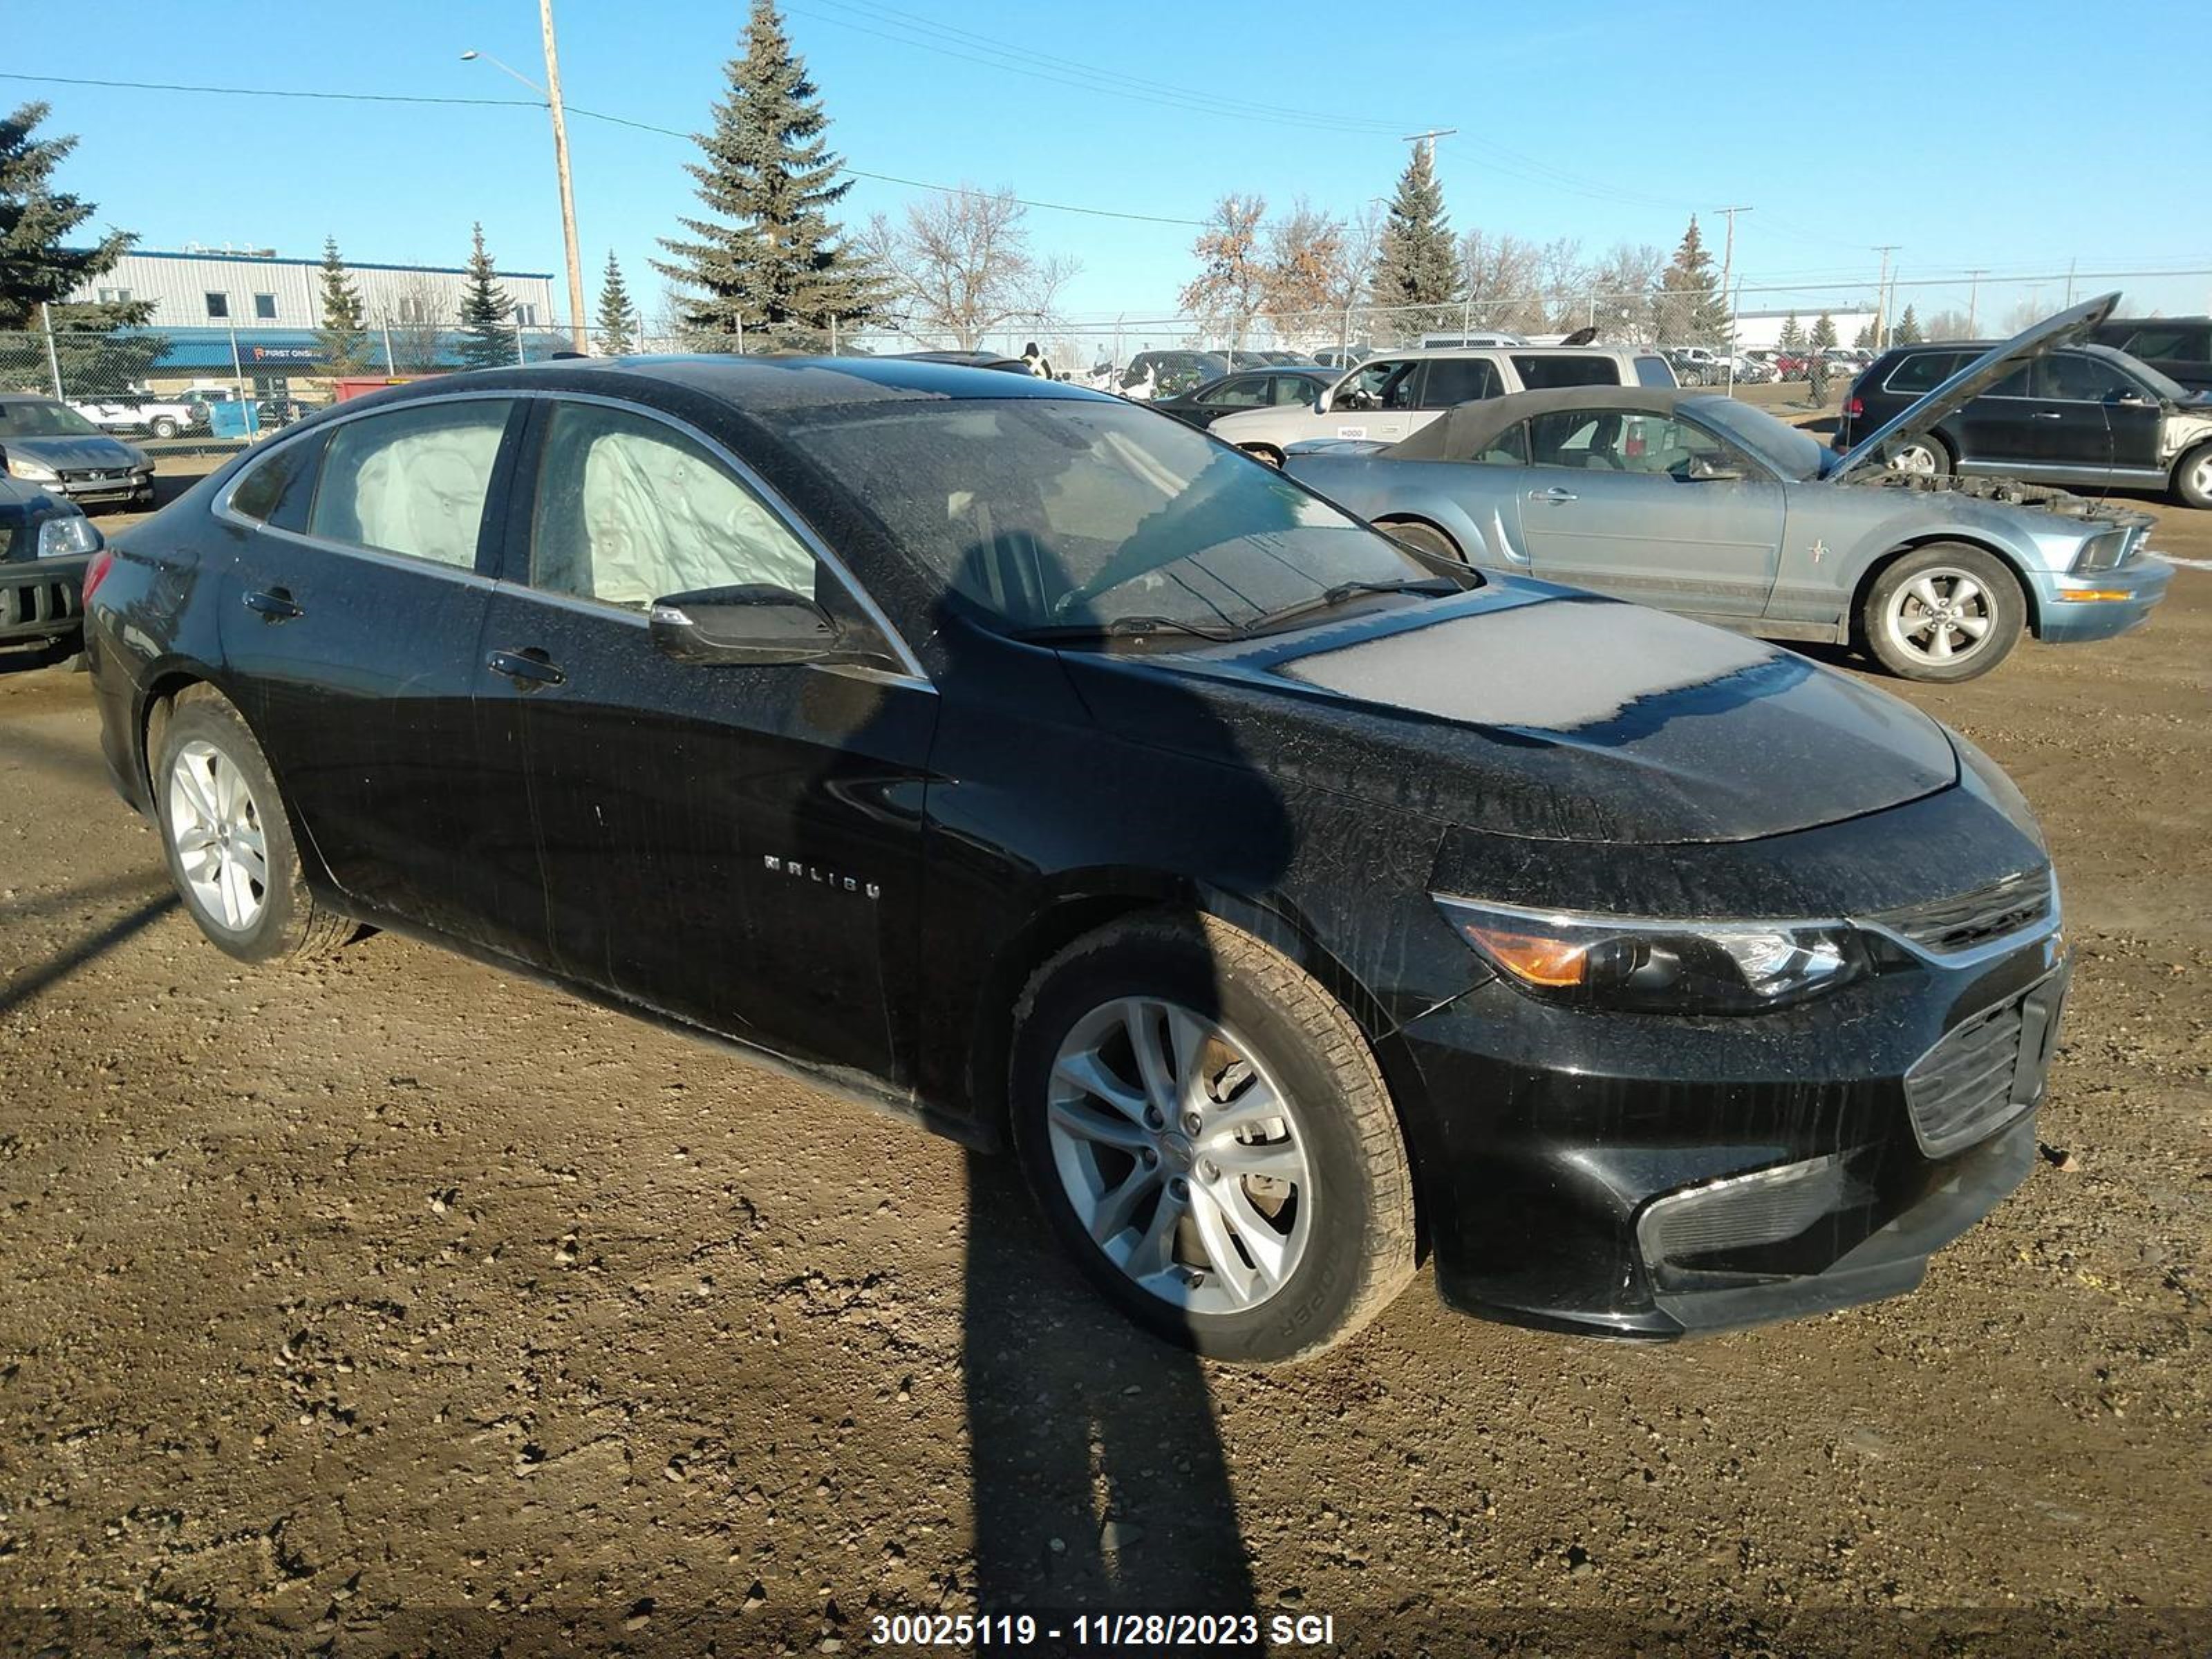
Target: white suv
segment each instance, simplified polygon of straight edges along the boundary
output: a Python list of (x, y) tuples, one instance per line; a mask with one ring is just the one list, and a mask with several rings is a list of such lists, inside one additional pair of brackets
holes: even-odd
[(1379, 352), (1340, 378), (1309, 406), (1271, 407), (1233, 413), (1213, 422), (1210, 433), (1261, 459), (1278, 463), (1291, 443), (1315, 439), (1349, 439), (1394, 443), (1418, 430), (1454, 404), (1523, 391), (1611, 384), (1671, 388), (1678, 383), (1665, 360), (1654, 351), (1600, 347), (1530, 347), (1403, 350)]

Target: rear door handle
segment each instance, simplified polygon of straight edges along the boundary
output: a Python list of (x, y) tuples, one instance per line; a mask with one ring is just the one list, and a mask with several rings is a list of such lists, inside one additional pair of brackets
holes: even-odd
[(1575, 501), (1579, 498), (1575, 493), (1559, 487), (1554, 486), (1541, 491), (1531, 491), (1529, 500), (1552, 503), (1563, 503)]
[(258, 615), (267, 623), (276, 623), (304, 617), (304, 610), (293, 600), (288, 590), (277, 587), (268, 590), (250, 591), (244, 595), (243, 602), (246, 608)]
[(2031, 418), (2038, 420), (2057, 421), (2063, 418), (2062, 411), (2046, 410), (2034, 412)]
[(521, 690), (527, 691), (542, 686), (560, 685), (565, 682), (565, 674), (542, 649), (532, 647), (519, 650), (493, 650), (486, 660), (490, 670), (514, 680)]

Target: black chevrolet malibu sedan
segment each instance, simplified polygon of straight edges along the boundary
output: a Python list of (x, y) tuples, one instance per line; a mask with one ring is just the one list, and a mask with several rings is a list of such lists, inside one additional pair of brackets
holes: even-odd
[(932, 363), (718, 358), (584, 362), (445, 377), (349, 404), (252, 449), (95, 559), (86, 586), (107, 763), (122, 793), (157, 825), (183, 902), (218, 947), (251, 961), (327, 951), (372, 923), (544, 975), (982, 1145), (1010, 1139), (1055, 1229), (1105, 1292), (1149, 1328), (1218, 1356), (1265, 1362), (1308, 1354), (1359, 1328), (1430, 1258), (1451, 1305), (1570, 1331), (1648, 1338), (1801, 1314), (1895, 1293), (2024, 1177), (2068, 968), (2049, 858), (2022, 798), (1984, 756), (1909, 706), (1765, 644), (1570, 590), (1490, 578), (1407, 550), (1272, 470), (1141, 407), (1053, 383)]

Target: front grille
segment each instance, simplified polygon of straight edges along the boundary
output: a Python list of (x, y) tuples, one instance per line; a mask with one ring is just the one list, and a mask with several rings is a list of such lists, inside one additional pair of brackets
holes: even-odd
[(64, 469), (59, 471), (59, 477), (64, 482), (85, 483), (125, 479), (129, 475), (128, 469)]
[(1917, 1138), (1929, 1156), (1942, 1156), (1978, 1139), (2041, 1097), (2065, 986), (2063, 974), (2043, 982), (2026, 995), (1969, 1019), (1948, 1033), (1907, 1070), (1905, 1090)]
[(1944, 957), (1963, 952), (2036, 926), (2053, 915), (2057, 898), (2051, 871), (2047, 868), (2016, 874), (1968, 893), (1870, 915), (1867, 920), (1934, 954)]

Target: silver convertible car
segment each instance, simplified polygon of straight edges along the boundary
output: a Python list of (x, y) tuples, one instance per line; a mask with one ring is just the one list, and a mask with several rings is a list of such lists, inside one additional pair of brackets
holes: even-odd
[(1528, 392), (1465, 404), (1395, 446), (1323, 441), (1291, 447), (1284, 463), (1292, 476), (1413, 545), (1484, 566), (1580, 586), (1771, 638), (1854, 643), (1905, 678), (1960, 681), (1993, 669), (2027, 631), (2047, 641), (2106, 638), (2142, 624), (2165, 592), (2172, 568), (2143, 546), (2153, 520), (2144, 513), (2001, 480), (1928, 479), (1887, 465), (1900, 447), (2025, 361), (2093, 330), (2118, 299), (2111, 295), (2051, 318), (1975, 361), (1842, 457), (1755, 407), (1715, 392), (1607, 386)]

